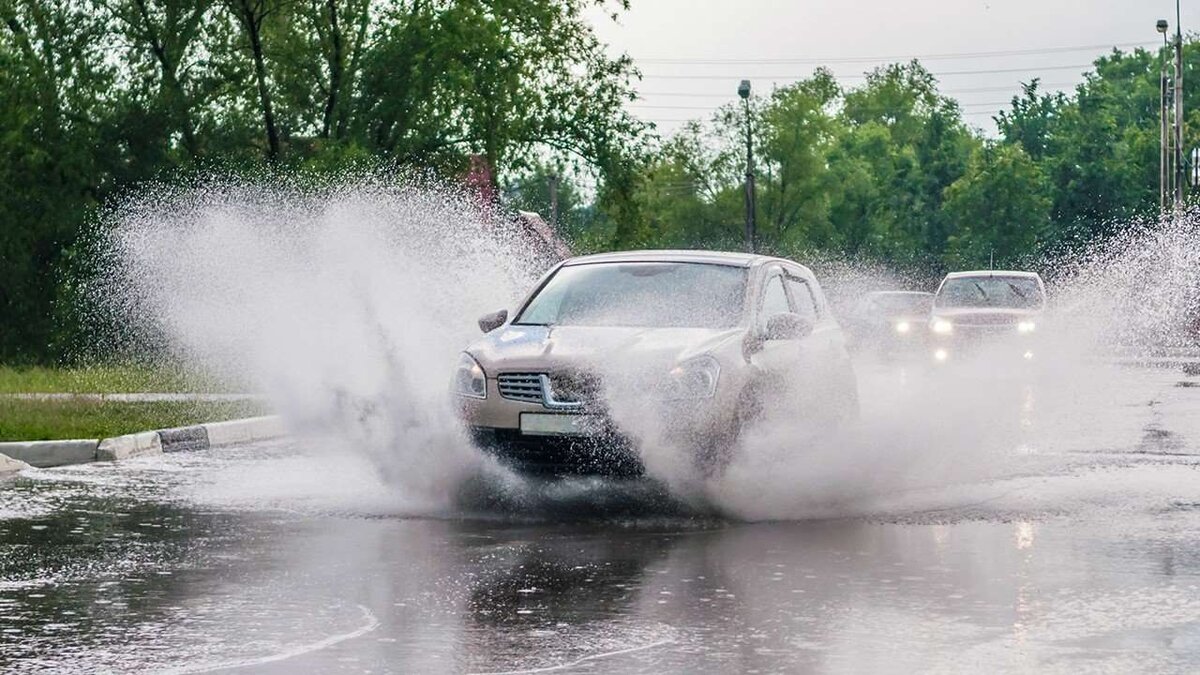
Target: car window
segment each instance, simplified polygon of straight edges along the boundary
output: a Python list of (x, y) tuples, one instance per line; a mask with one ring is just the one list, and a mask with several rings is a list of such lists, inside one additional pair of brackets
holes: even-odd
[(816, 303), (812, 292), (807, 283), (802, 280), (788, 277), (787, 282), (795, 307), (795, 312), (800, 315), (813, 321), (817, 321), (817, 312)]
[(614, 262), (573, 265), (560, 268), (527, 305), (513, 325), (665, 327), (691, 327), (726, 328), (738, 325), (744, 315), (747, 268), (700, 263), (650, 262)]
[(943, 282), (935, 303), (939, 307), (964, 308), (1036, 308), (1044, 305), (1044, 297), (1037, 279), (1028, 277), (1016, 277), (987, 275), (949, 278)]
[(791, 311), (781, 276), (775, 275), (768, 280), (764, 289), (759, 322), (765, 325), (767, 319), (774, 314), (787, 313)]

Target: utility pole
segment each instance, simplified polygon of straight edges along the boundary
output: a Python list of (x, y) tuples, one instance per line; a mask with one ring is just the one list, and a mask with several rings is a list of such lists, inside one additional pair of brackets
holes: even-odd
[(742, 80), (738, 88), (738, 93), (744, 102), (746, 123), (746, 144), (747, 156), (745, 180), (745, 194), (746, 216), (745, 234), (746, 250), (751, 253), (755, 252), (756, 244), (756, 207), (755, 180), (753, 154), (751, 112), (749, 102), (749, 98), (751, 90), (749, 80)]

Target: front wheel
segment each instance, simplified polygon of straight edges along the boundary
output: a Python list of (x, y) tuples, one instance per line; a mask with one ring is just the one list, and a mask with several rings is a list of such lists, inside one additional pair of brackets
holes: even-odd
[(706, 478), (713, 478), (721, 476), (732, 462), (740, 448), (742, 439), (746, 431), (761, 421), (763, 414), (763, 404), (761, 398), (754, 389), (748, 387), (739, 398), (738, 407), (729, 427), (724, 433), (707, 436), (701, 439), (697, 445), (696, 466), (700, 475)]

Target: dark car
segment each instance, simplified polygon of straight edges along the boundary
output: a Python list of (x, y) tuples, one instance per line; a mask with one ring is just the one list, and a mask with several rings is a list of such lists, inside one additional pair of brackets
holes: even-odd
[(927, 345), (929, 321), (934, 297), (932, 293), (912, 291), (876, 291), (868, 294), (859, 301), (845, 321), (847, 331), (855, 350), (876, 350), (885, 354), (906, 353), (923, 353)]

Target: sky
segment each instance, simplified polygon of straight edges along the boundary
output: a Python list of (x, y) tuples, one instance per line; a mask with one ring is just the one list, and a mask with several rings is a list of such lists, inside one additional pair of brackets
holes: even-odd
[[(589, 17), (601, 39), (615, 51), (631, 55), (645, 76), (638, 87), (642, 99), (629, 107), (638, 117), (655, 122), (666, 136), (688, 119), (705, 118), (718, 106), (735, 98), (739, 81), (747, 77), (758, 94), (807, 76), (818, 65), (827, 65), (847, 87), (862, 81), (862, 73), (877, 65), (919, 57), (940, 80), (942, 91), (962, 102), (966, 122), (994, 135), (992, 116), (1020, 91), (1021, 83), (1038, 77), (1047, 89), (1071, 91), (1096, 57), (1117, 45), (1124, 49), (1161, 45), (1162, 38), (1155, 30), (1156, 19), (1167, 18), (1175, 30), (1175, 0), (631, 0), (632, 7), (614, 22), (606, 11), (593, 10)], [(1185, 32), (1200, 30), (1200, 0), (1182, 0), (1182, 24)]]

